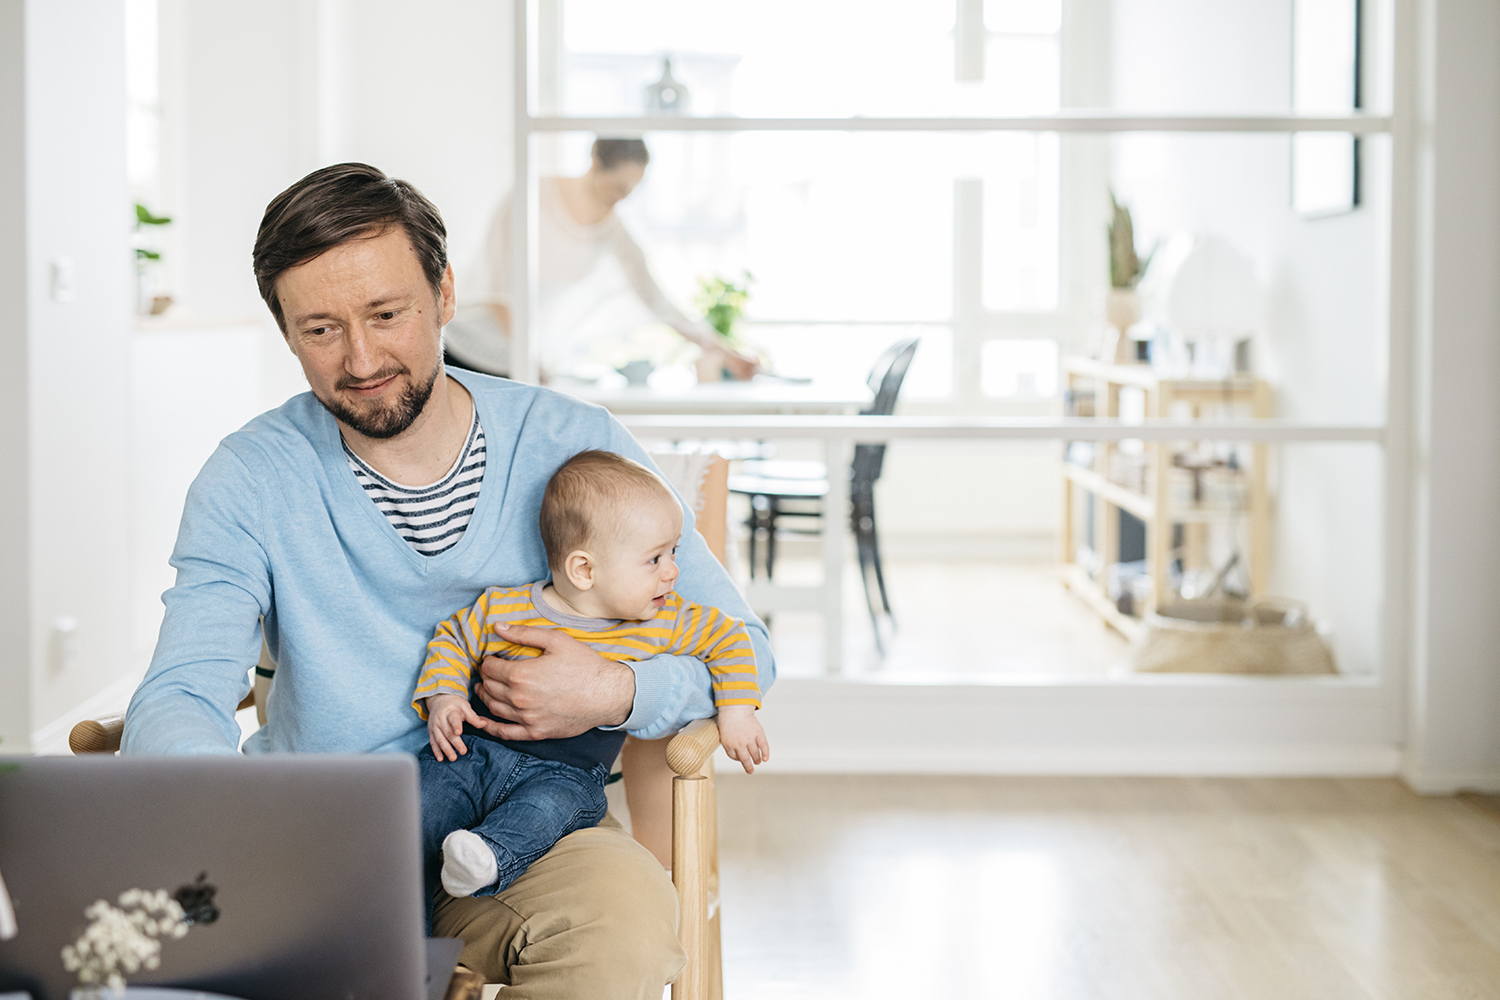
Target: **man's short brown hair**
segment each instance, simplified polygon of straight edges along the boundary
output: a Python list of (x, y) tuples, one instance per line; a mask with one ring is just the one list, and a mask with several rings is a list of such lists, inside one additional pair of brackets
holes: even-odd
[(275, 286), (280, 274), (307, 262), (340, 245), (356, 240), (377, 237), (396, 225), (404, 230), (431, 286), (437, 291), (447, 269), (446, 230), (438, 209), (410, 183), (389, 177), (375, 167), (362, 163), (343, 163), (319, 169), (303, 178), (271, 200), (262, 219), (253, 253), (253, 267), (260, 293), (284, 334), (287, 328)]
[(620, 529), (626, 502), (654, 494), (675, 498), (665, 483), (645, 466), (616, 453), (600, 450), (586, 450), (571, 457), (553, 475), (545, 488), (539, 521), (540, 529), (549, 564), (554, 573), (561, 571), (563, 561), (569, 553), (598, 542), (603, 537)]

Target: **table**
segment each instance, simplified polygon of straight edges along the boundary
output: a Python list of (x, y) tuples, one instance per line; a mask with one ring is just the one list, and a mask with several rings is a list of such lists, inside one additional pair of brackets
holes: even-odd
[(837, 380), (832, 379), (801, 383), (758, 376), (750, 381), (698, 383), (662, 388), (644, 385), (603, 385), (559, 379), (549, 386), (584, 400), (602, 405), (615, 413), (644, 414), (852, 414), (870, 403), (872, 397), (868, 386), (860, 379)]

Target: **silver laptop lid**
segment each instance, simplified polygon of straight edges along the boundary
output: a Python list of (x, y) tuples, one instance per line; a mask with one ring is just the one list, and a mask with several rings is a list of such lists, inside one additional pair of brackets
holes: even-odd
[(160, 936), (159, 968), (125, 977), (130, 983), (190, 987), (253, 1000), (391, 998), (417, 1000), (425, 994), (422, 893), (416, 761), (405, 755), (360, 756), (271, 755), (262, 757), (173, 758), (113, 757), (0, 758), (0, 871), (13, 901), (18, 935), (0, 943), (0, 991), (29, 990), (37, 1000), (65, 1000), (79, 978), (64, 968), (62, 949), (78, 940), (90, 922), (84, 911), (99, 899), (116, 906), (127, 890), (163, 891), (183, 902), (194, 922), (183, 937)]

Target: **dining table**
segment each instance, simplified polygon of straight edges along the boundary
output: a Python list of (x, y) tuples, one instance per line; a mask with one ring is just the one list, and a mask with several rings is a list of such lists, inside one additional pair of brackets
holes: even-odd
[(730, 414), (753, 415), (780, 414), (854, 414), (871, 402), (872, 393), (861, 377), (839, 378), (792, 379), (758, 375), (750, 380), (699, 382), (677, 379), (658, 379), (652, 382), (631, 384), (620, 378), (604, 378), (594, 381), (555, 379), (550, 387), (590, 402), (602, 405), (615, 414)]

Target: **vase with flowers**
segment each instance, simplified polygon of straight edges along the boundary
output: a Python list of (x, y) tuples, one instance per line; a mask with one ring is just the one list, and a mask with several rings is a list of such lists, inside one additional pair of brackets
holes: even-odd
[(697, 365), (699, 381), (719, 381), (730, 376), (724, 368), (724, 359), (730, 352), (744, 353), (745, 345), (737, 330), (737, 326), (748, 302), (750, 285), (756, 280), (746, 269), (738, 282), (718, 276), (700, 278), (695, 303), (703, 312), (703, 320), (717, 334), (719, 349), (706, 348), (701, 354)]

